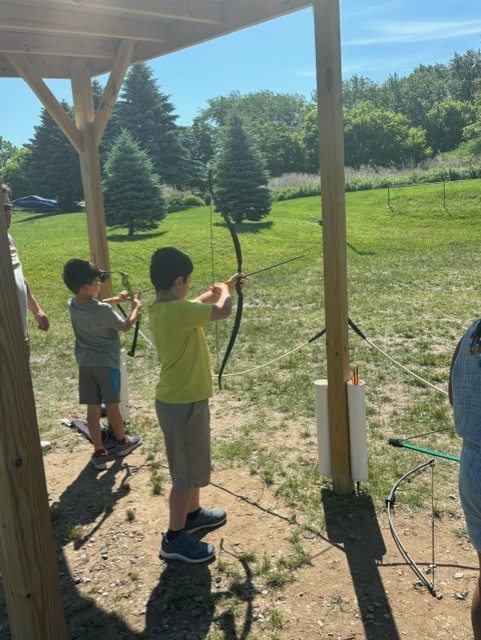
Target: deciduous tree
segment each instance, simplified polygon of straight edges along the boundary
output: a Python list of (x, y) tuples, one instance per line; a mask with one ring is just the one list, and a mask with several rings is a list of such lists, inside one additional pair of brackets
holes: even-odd
[(424, 130), (410, 126), (407, 118), (403, 115), (374, 108), (371, 103), (363, 103), (352, 109), (347, 109), (344, 114), (345, 142), (345, 161), (347, 166), (358, 168), (362, 165), (381, 166), (386, 167), (391, 166), (402, 167), (412, 163), (417, 163), (429, 156), (431, 152), (426, 143), (426, 134)]

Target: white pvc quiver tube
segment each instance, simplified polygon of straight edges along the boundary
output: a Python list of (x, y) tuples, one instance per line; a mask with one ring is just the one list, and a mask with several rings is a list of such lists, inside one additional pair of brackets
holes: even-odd
[(365, 383), (361, 379), (358, 384), (353, 384), (351, 380), (347, 382), (347, 394), (349, 418), (350, 462), (351, 464), (351, 477), (355, 482), (368, 481), (368, 475), (367, 429), (366, 422)]
[(329, 423), (328, 412), (328, 396), (327, 391), (329, 382), (325, 379), (314, 380), (317, 429), (318, 445), (318, 454), (319, 470), (321, 475), (331, 476), (330, 450)]
[(126, 362), (126, 353), (125, 349), (121, 349), (120, 357), (121, 365), (121, 378), (120, 401), (120, 410), (124, 423), (130, 422), (130, 406), (129, 395), (128, 378)]

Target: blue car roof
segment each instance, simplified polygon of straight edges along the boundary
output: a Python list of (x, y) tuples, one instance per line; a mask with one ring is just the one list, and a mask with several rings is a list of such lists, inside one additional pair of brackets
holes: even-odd
[(30, 196), (25, 196), (21, 198), (16, 199), (12, 201), (13, 204), (18, 203), (33, 201), (41, 203), (50, 204), (54, 205), (58, 204), (58, 201), (54, 199), (49, 199), (36, 195), (28, 195)]

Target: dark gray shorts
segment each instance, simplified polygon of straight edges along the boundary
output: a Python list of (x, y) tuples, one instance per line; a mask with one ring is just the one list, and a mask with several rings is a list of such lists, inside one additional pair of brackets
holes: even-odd
[(119, 369), (108, 367), (97, 367), (79, 366), (79, 403), (90, 405), (111, 404), (120, 402), (120, 393), (121, 377)]
[(183, 490), (207, 486), (210, 482), (211, 463), (210, 428), (210, 412), (208, 400), (186, 404), (170, 404), (156, 400), (156, 410), (158, 418), (164, 437), (170, 473), (173, 486), (178, 489)]

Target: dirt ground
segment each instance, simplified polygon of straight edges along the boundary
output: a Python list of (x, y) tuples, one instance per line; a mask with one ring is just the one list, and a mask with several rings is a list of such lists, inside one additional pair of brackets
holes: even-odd
[[(330, 517), (328, 496), (324, 502), (327, 525), (325, 535), (301, 535), (302, 548), (310, 555), (310, 562), (294, 572), (293, 581), (276, 588), (266, 583), (265, 576), (255, 570), (261, 558), (268, 558), (274, 565), (279, 556), (292, 554), (292, 511), (245, 468), (214, 471), (214, 483), (204, 491), (204, 506), (222, 506), (228, 510), (228, 523), (205, 537), (217, 546), (216, 560), (206, 565), (167, 564), (158, 559), (158, 547), (167, 516), (167, 495), (153, 495), (149, 462), (142, 448), (122, 460), (113, 461), (106, 471), (97, 473), (89, 463), (90, 445), (74, 433), (67, 435), (76, 441), (73, 455), (55, 449), (44, 456), (46, 474), (65, 610), (71, 639), (197, 640), (203, 638), (236, 640), (273, 639), (396, 640), (401, 638), (466, 640), (471, 637), (469, 614), (471, 596), (477, 577), (476, 556), (466, 537), (454, 533), (464, 525), (456, 496), (450, 517), (435, 522), (435, 584), (439, 597), (430, 594), (403, 559), (393, 541), (386, 513), (372, 510), (340, 522)], [(432, 559), (430, 519), (423, 524), (415, 514), (395, 515), (396, 528), (407, 550), (425, 571)], [(10, 639), (4, 605), (0, 617), (0, 640)]]

